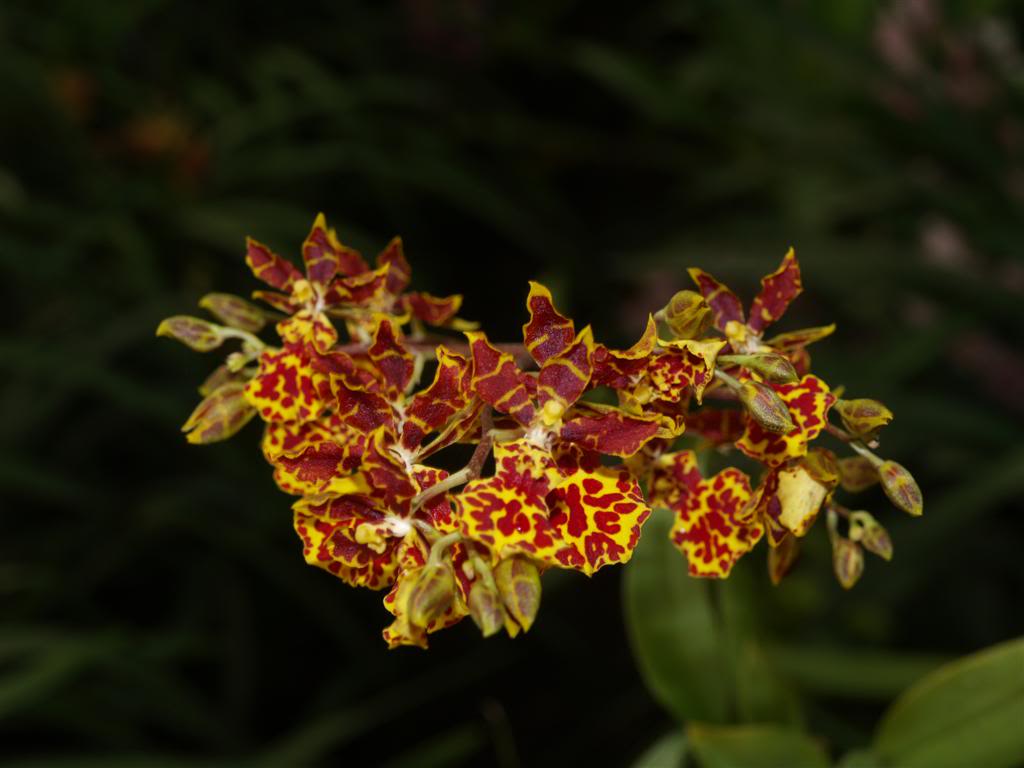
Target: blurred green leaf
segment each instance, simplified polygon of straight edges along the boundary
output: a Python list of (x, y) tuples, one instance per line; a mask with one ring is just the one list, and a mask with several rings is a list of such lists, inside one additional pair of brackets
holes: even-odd
[(644, 534), (625, 573), (625, 603), (628, 625), (635, 656), (648, 686), (657, 699), (680, 720), (700, 720), (725, 723), (729, 716), (729, 679), (724, 647), (711, 602), (707, 582), (689, 577), (685, 559), (670, 543), (667, 535), (672, 523), (670, 511), (656, 509), (645, 527)]
[(1024, 637), (980, 652), (942, 667), (908, 690), (890, 707), (878, 728), (874, 749), (888, 764), (900, 768), (940, 768), (944, 766), (971, 766), (975, 768), (1010, 768), (1024, 764)]
[(681, 729), (679, 732), (671, 732), (661, 737), (639, 756), (633, 764), (633, 768), (681, 768), (686, 755), (686, 741)]
[(687, 739), (702, 768), (827, 768), (829, 761), (823, 748), (817, 741), (798, 730), (779, 726), (759, 725), (730, 726), (726, 727), (692, 723), (686, 730)]

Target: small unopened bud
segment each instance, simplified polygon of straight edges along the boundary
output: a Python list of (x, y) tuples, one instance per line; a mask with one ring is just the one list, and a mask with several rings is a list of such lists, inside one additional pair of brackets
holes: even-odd
[(799, 541), (794, 535), (786, 535), (776, 547), (769, 547), (768, 554), (768, 572), (773, 585), (777, 586), (785, 576), (789, 573), (799, 556)]
[(839, 414), (846, 429), (856, 435), (864, 437), (872, 437), (883, 427), (890, 423), (894, 414), (883, 404), (875, 400), (867, 399), (841, 400), (835, 404), (835, 409)]
[(864, 566), (863, 552), (858, 544), (845, 537), (836, 537), (833, 541), (833, 564), (834, 572), (840, 584), (846, 589), (852, 588), (862, 575)]
[(156, 330), (156, 335), (173, 338), (185, 344), (195, 351), (206, 352), (218, 348), (226, 338), (221, 332), (221, 327), (200, 318), (188, 316), (172, 316), (162, 321)]
[(865, 490), (879, 481), (878, 473), (873, 463), (865, 457), (861, 456), (843, 457), (838, 460), (838, 465), (841, 487), (848, 492), (855, 493)]
[(507, 611), (525, 631), (529, 630), (539, 610), (541, 593), (540, 573), (537, 567), (525, 557), (514, 556), (501, 561), (494, 569), (494, 577)]
[(888, 561), (892, 559), (893, 551), (892, 540), (885, 528), (869, 513), (865, 511), (855, 511), (850, 514), (850, 538), (859, 543), (863, 548)]
[(248, 403), (244, 396), (245, 383), (229, 381), (221, 385), (207, 396), (196, 408), (182, 427), (188, 441), (193, 444), (206, 444), (224, 440), (234, 435), (252, 419), (256, 412), (255, 408)]
[(708, 329), (712, 320), (711, 309), (701, 294), (688, 290), (683, 290), (676, 293), (663, 310), (663, 315), (666, 323), (674, 336), (678, 339), (697, 339)]
[(259, 332), (265, 326), (266, 320), (260, 309), (241, 298), (230, 294), (218, 293), (211, 293), (206, 295), (199, 301), (199, 305), (210, 312), (219, 320), (229, 326), (253, 333)]
[(725, 364), (733, 363), (744, 367), (760, 376), (766, 381), (777, 384), (786, 384), (798, 382), (799, 377), (794, 367), (789, 359), (782, 355), (774, 353), (758, 353), (721, 356), (718, 363)]
[(787, 406), (778, 394), (770, 387), (761, 383), (748, 380), (742, 382), (737, 392), (740, 399), (756, 423), (770, 432), (785, 434), (795, 429)]
[(501, 597), (494, 586), (488, 585), (483, 578), (478, 578), (472, 585), (468, 599), (468, 606), (472, 620), (481, 631), (484, 637), (489, 637), (500, 631), (504, 625), (505, 614), (502, 605)]
[(901, 510), (913, 516), (920, 516), (923, 512), (923, 498), (920, 488), (910, 473), (901, 465), (892, 461), (883, 461), (877, 468), (880, 481), (887, 496), (894, 505)]
[(451, 565), (445, 562), (429, 564), (422, 568), (408, 598), (408, 620), (415, 626), (426, 628), (443, 617), (451, 607), (454, 600), (455, 578)]

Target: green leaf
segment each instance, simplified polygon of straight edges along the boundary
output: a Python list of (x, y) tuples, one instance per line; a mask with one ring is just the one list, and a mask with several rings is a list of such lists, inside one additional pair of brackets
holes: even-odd
[(674, 731), (664, 735), (647, 748), (636, 760), (633, 764), (633, 768), (681, 768), (686, 754), (686, 741), (682, 731)]
[(693, 724), (686, 729), (687, 739), (702, 768), (827, 768), (830, 762), (820, 743), (796, 729), (771, 725), (718, 726), (699, 724)]
[(624, 589), (626, 615), (633, 651), (647, 685), (656, 699), (681, 720), (727, 721), (729, 705), (729, 678), (724, 648), (715, 620), (707, 583), (689, 576), (685, 559), (671, 544), (668, 537), (672, 516), (665, 510), (655, 510), (626, 571)]
[(1024, 637), (980, 652), (942, 667), (906, 691), (888, 710), (879, 726), (875, 740), (874, 751), (895, 768), (970, 766), (974, 768), (1010, 768), (1024, 763)]

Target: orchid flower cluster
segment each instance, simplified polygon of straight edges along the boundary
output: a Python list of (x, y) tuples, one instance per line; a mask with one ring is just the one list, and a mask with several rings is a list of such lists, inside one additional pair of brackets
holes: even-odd
[[(795, 563), (800, 542), (823, 511), (833, 550), (834, 571), (844, 588), (854, 585), (863, 570), (865, 550), (889, 560), (892, 540), (873, 515), (835, 502), (836, 488), (855, 493), (880, 482), (891, 503), (910, 515), (922, 514), (921, 492), (905, 468), (876, 454), (878, 431), (893, 418), (882, 403), (844, 398), (811, 372), (807, 346), (833, 333), (834, 325), (764, 336), (803, 289), (798, 263), (791, 249), (745, 313), (738, 296), (704, 270), (689, 270), (697, 291), (683, 290), (649, 318), (640, 339), (626, 350), (607, 347), (559, 311), (548, 288), (531, 282), (522, 344), (498, 344), (457, 315), (462, 298), (408, 291), (411, 273), (400, 238), (393, 239), (370, 266), (358, 252), (342, 244), (321, 213), (301, 248), (305, 270), (249, 238), (245, 258), (254, 275), (271, 289), (253, 293), (269, 310), (230, 294), (210, 293), (199, 302), (218, 322), (180, 315), (163, 320), (157, 332), (204, 352), (241, 342), (199, 388), (203, 399), (182, 427), (191, 444), (226, 440), (257, 415), (264, 423), (262, 451), (281, 490), (296, 497), (292, 518), (307, 561), (353, 586), (387, 591), (383, 604), (395, 619), (383, 632), (387, 644), (427, 646), (427, 635), (470, 616), (484, 636), (528, 631), (539, 610), (542, 573), (550, 567), (592, 573), (630, 559), (653, 507), (667, 508), (675, 516), (670, 535), (695, 577), (726, 578), (738, 560), (765, 538), (770, 579), (777, 584)], [(696, 451), (675, 448), (683, 433), (699, 437), (697, 447), (740, 452), (762, 469), (755, 479), (733, 466), (706, 478)], [(827, 431), (850, 449), (845, 457), (810, 444)], [(438, 454), (460, 452), (469, 462), (456, 472), (440, 468)], [(280, 343), (268, 344), (257, 335), (273, 321)]]

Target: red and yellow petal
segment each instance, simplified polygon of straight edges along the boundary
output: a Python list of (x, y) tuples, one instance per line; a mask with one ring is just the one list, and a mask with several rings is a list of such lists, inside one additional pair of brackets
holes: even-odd
[(538, 365), (542, 365), (550, 358), (562, 353), (572, 345), (576, 337), (572, 320), (559, 313), (554, 305), (551, 293), (546, 287), (539, 283), (531, 281), (527, 304), (530, 314), (530, 319), (523, 327), (523, 335), (525, 346)]
[(711, 408), (704, 408), (695, 412), (688, 413), (685, 418), (686, 432), (697, 434), (713, 444), (718, 445), (734, 442), (739, 439), (745, 429), (745, 412), (737, 409)]
[(748, 324), (751, 329), (760, 334), (765, 328), (778, 320), (783, 314), (789, 305), (802, 291), (802, 285), (800, 269), (794, 250), (790, 248), (776, 271), (761, 279), (762, 289), (751, 304)]
[(549, 357), (543, 366), (538, 376), (538, 400), (543, 410), (541, 415), (552, 424), (559, 420), (564, 412), (579, 399), (587, 388), (593, 371), (592, 360), (594, 347), (591, 329), (588, 325), (578, 335), (572, 345), (556, 355)]
[(724, 332), (727, 323), (734, 321), (742, 324), (744, 320), (744, 313), (742, 304), (737, 296), (731, 290), (708, 273), (698, 268), (690, 268), (688, 272), (713, 312), (715, 328)]
[(384, 393), (393, 401), (404, 392), (412, 377), (415, 366), (413, 358), (402, 342), (402, 335), (397, 325), (390, 317), (381, 315), (378, 319), (372, 343), (369, 347), (367, 354), (381, 376)]
[(765, 344), (782, 353), (787, 353), (805, 347), (810, 344), (825, 338), (832, 334), (836, 329), (835, 323), (827, 326), (809, 328), (780, 334), (765, 342)]
[(337, 576), (350, 585), (381, 589), (393, 584), (398, 568), (397, 548), (406, 529), (377, 508), (366, 496), (350, 494), (341, 496), (322, 498), (313, 497), (301, 499), (293, 505), (294, 527), (303, 544), (303, 553), (307, 563), (324, 569)]
[(387, 285), (391, 265), (385, 264), (379, 268), (371, 271), (366, 271), (333, 281), (325, 293), (324, 301), (327, 306), (342, 304), (352, 305), (361, 307), (370, 306), (384, 308)]
[(276, 289), (285, 292), (290, 292), (294, 282), (303, 278), (302, 274), (295, 266), (285, 259), (272, 251), (266, 246), (250, 238), (246, 238), (246, 259), (247, 264), (256, 278)]
[(453, 295), (445, 297), (436, 297), (426, 292), (411, 292), (402, 296), (402, 304), (404, 311), (431, 326), (444, 326), (455, 317), (462, 304), (463, 297), (459, 295)]
[(704, 390), (713, 379), (717, 356), (727, 342), (720, 340), (681, 340), (677, 341), (660, 342), (662, 353), (651, 358), (648, 370), (648, 380), (650, 385), (652, 398), (672, 403), (679, 402), (687, 391), (691, 390), (699, 403), (702, 398)]
[(633, 455), (652, 439), (674, 437), (681, 433), (681, 422), (678, 426), (671, 419), (658, 414), (638, 415), (628, 414), (614, 407), (595, 403), (579, 403), (568, 413), (558, 434), (560, 439), (599, 453), (624, 457)]
[(321, 288), (326, 287), (338, 272), (340, 266), (338, 252), (336, 248), (337, 242), (332, 231), (327, 228), (326, 221), (323, 213), (319, 213), (316, 218), (302, 246), (302, 253), (306, 271), (306, 276), (309, 282)]
[(561, 479), (561, 474), (548, 452), (523, 440), (497, 444), (494, 448), (495, 472), (493, 477), (471, 481), (455, 498), (461, 532), (469, 539), (483, 543), (490, 548), (495, 562), (515, 554), (523, 554), (550, 564), (557, 564), (556, 554), (563, 545), (549, 522), (545, 498)]
[(823, 380), (808, 374), (798, 382), (791, 384), (770, 385), (787, 405), (792, 420), (796, 427), (787, 434), (772, 433), (762, 428), (754, 420), (748, 419), (743, 435), (735, 444), (743, 453), (771, 467), (777, 467), (789, 460), (804, 456), (807, 452), (807, 444), (818, 436), (827, 424), (827, 413), (836, 400)]
[(617, 390), (629, 387), (646, 369), (650, 358), (657, 346), (657, 327), (653, 316), (649, 315), (647, 325), (642, 336), (633, 346), (626, 350), (613, 350), (602, 344), (596, 345), (593, 357), (594, 365), (593, 382), (598, 385), (610, 387)]
[(436, 350), (437, 366), (433, 382), (424, 390), (416, 394), (406, 406), (401, 437), (402, 444), (409, 451), (417, 450), (427, 435), (445, 426), (453, 417), (467, 406), (471, 398), (471, 385), (472, 370), (468, 360), (440, 345)]
[(565, 477), (547, 497), (550, 524), (557, 532), (564, 545), (555, 555), (562, 567), (575, 569), (590, 575), (605, 565), (628, 562), (639, 539), (642, 525), (650, 515), (650, 508), (645, 502), (639, 485), (625, 467), (603, 467), (598, 455), (573, 446), (567, 446), (559, 452), (558, 465)]
[(268, 423), (264, 432), (263, 451), (266, 458), (274, 467), (274, 479), (284, 492), (299, 495), (312, 495), (324, 492), (338, 479), (346, 477), (359, 466), (365, 440), (365, 435), (342, 424), (315, 421), (302, 424), (293, 424), (274, 422)]
[(246, 400), (254, 407), (265, 421), (285, 421), (304, 422), (317, 418), (324, 410), (325, 404), (320, 398), (315, 380), (315, 372), (308, 356), (300, 347), (287, 347), (283, 349), (263, 351), (259, 360), (259, 369), (255, 377), (246, 384), (244, 392)]
[(400, 237), (394, 237), (378, 255), (376, 260), (378, 267), (389, 266), (386, 282), (386, 292), (393, 297), (398, 297), (408, 285), (411, 279), (411, 268), (404, 254), (403, 244)]
[(234, 435), (252, 419), (256, 411), (244, 398), (244, 383), (230, 381), (222, 384), (204, 398), (192, 413), (182, 427), (188, 442), (195, 444), (205, 444), (222, 441)]
[(469, 343), (473, 365), (472, 388), (481, 398), (500, 412), (512, 416), (520, 425), (529, 426), (535, 418), (535, 411), (527, 385), (527, 377), (519, 371), (512, 356), (493, 347), (482, 332), (470, 332), (466, 334)]
[(336, 330), (328, 317), (322, 312), (315, 313), (308, 309), (302, 309), (291, 317), (279, 322), (276, 327), (277, 331), (281, 338), (286, 344), (297, 345), (311, 344), (319, 354), (327, 354), (338, 341), (338, 335)]
[(392, 513), (405, 516), (409, 513), (411, 499), (420, 491), (413, 477), (411, 467), (394, 451), (397, 441), (390, 425), (383, 425), (369, 436), (361, 458), (360, 473), (365, 476), (374, 489), (374, 498), (379, 499), (382, 507)]

